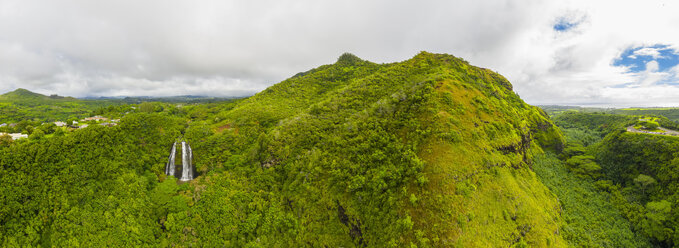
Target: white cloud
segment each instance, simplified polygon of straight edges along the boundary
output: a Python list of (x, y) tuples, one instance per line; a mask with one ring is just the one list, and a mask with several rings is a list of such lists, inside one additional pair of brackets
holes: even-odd
[[(252, 94), (301, 71), (332, 62), (343, 52), (351, 52), (365, 59), (377, 62), (404, 61), (422, 50), (452, 54), (463, 58), (475, 65), (495, 70), (506, 76), (514, 85), (516, 90), (527, 102), (535, 104), (560, 103), (564, 104), (611, 103), (621, 105), (632, 104), (642, 92), (653, 92), (656, 97), (645, 100), (665, 99), (664, 104), (679, 105), (673, 85), (656, 86), (657, 82), (671, 78), (676, 81), (676, 72), (660, 76), (658, 72), (628, 73), (624, 68), (611, 65), (625, 49), (634, 46), (664, 44), (679, 47), (679, 33), (674, 31), (679, 24), (679, 3), (672, 1), (593, 1), (585, 0), (551, 1), (526, 0), (393, 1), (236, 1), (130, 1), (98, 2), (79, 0), (37, 2), (14, 0), (1, 0), (0, 5), (0, 92), (22, 87), (45, 93), (80, 96), (91, 95), (167, 95), (206, 94), (213, 95)], [(552, 28), (559, 19), (577, 25), (563, 33)], [(631, 56), (649, 55), (657, 59), (659, 54), (656, 49), (639, 50)], [(632, 84), (637, 86), (613, 88), (622, 84)]]
[(660, 49), (656, 48), (649, 47), (645, 47), (635, 51), (633, 54), (639, 56), (650, 56), (654, 59), (662, 58), (664, 56), (661, 56)]
[(646, 63), (646, 72), (657, 72), (659, 68), (659, 65), (657, 61), (653, 60)]

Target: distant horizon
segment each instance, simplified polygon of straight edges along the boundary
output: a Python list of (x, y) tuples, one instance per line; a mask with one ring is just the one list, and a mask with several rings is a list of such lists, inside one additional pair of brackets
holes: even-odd
[(34, 90), (23, 88), (14, 88), (16, 89), (5, 92), (0, 92), (0, 96), (9, 93), (14, 92), (21, 89), (40, 94), (48, 97), (54, 95), (61, 97), (69, 97), (77, 99), (85, 99), (108, 98), (124, 98), (128, 97), (139, 98), (153, 98), (176, 97), (204, 97), (225, 98), (243, 98), (252, 96), (257, 93), (249, 95), (235, 96), (237, 95), (231, 96), (205, 95), (194, 95), (190, 94), (186, 95), (135, 95), (98, 95), (76, 96), (62, 95), (54, 93), (49, 93), (41, 92), (41, 90)]
[[(253, 96), (259, 92), (250, 95), (236, 96), (222, 96), (200, 95), (165, 95), (161, 96), (139, 95), (102, 96), (84, 96), (80, 97), (59, 95), (54, 93), (41, 93), (41, 92), (23, 88), (15, 88), (17, 89), (2, 93), (0, 95), (6, 94), (21, 89), (47, 96), (56, 95), (63, 97), (71, 97), (77, 99), (94, 100), (104, 98), (122, 99), (127, 98), (170, 98), (177, 97), (214, 98), (247, 98)], [(593, 108), (607, 108), (614, 109), (637, 108), (679, 108), (677, 105), (672, 106), (668, 105), (664, 106), (652, 106), (650, 105), (646, 106), (624, 105), (614, 105), (602, 103), (538, 103), (536, 104), (528, 102), (524, 100), (527, 104), (534, 106), (549, 106), (570, 107)]]

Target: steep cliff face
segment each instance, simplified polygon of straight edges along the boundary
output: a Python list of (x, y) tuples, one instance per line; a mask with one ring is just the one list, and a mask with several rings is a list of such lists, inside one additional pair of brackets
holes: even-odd
[(530, 169), (532, 157), (546, 149), (561, 150), (563, 137), (544, 112), (523, 102), (512, 90), (512, 86), (504, 77), (487, 69), (475, 67), (454, 56), (422, 52), (413, 58), (399, 63), (376, 64), (345, 54), (333, 65), (322, 66), (284, 81), (245, 101), (225, 115), (228, 120), (241, 126), (258, 124), (267, 130), (259, 139), (258, 162), (264, 170), (273, 170), (281, 186), (279, 195), (287, 211), (294, 214), (299, 229), (295, 237), (314, 246), (369, 246), (374, 247), (415, 245), (456, 246), (507, 246), (523, 242), (536, 246), (565, 246), (557, 232), (561, 222), (558, 202)]

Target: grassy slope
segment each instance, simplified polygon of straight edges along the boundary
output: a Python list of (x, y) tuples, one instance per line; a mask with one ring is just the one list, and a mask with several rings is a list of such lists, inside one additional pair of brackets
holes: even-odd
[(532, 155), (543, 152), (539, 145), (558, 148), (562, 141), (561, 135), (541, 111), (524, 103), (513, 93), (507, 80), (488, 70), (475, 67), (453, 56), (422, 53), (412, 59), (399, 63), (378, 65), (344, 56), (334, 65), (320, 67), (300, 76), (286, 80), (243, 102), (225, 115), (226, 121), (217, 125), (232, 125), (236, 128), (258, 124), (267, 129), (258, 158), (260, 165), (275, 169), (282, 186), (281, 193), (291, 212), (297, 213), (300, 229), (299, 238), (313, 245), (339, 245), (400, 246), (410, 244), (456, 246), (483, 246), (510, 245), (524, 240), (532, 246), (564, 246), (564, 240), (556, 234), (561, 223), (556, 200), (529, 169)]
[[(512, 92), (500, 86), (507, 83), (487, 70), (465, 67), (476, 83), (487, 82), (479, 89), (460, 79), (444, 80), (438, 85), (439, 101), (445, 102), (453, 99), (452, 107), (442, 107), (437, 114), (436, 122), (444, 126), (454, 123), (451, 129), (456, 130), (462, 136), (459, 142), (448, 142), (437, 139), (431, 140), (420, 154), (430, 165), (424, 170), (431, 183), (421, 191), (427, 205), (443, 205), (442, 211), (425, 212), (423, 226), (430, 229), (432, 223), (447, 223), (441, 234), (459, 246), (491, 246), (503, 243), (511, 243), (523, 237), (533, 246), (559, 246), (563, 240), (553, 233), (558, 229), (558, 215), (554, 210), (558, 205), (549, 192), (526, 167), (533, 152), (542, 152), (533, 143), (524, 153), (498, 152), (499, 147), (518, 146), (530, 138), (545, 135), (553, 137), (541, 137), (544, 141), (558, 139), (559, 135), (539, 112), (523, 103)], [(551, 130), (538, 131), (542, 125)]]
[(300, 73), (294, 77), (278, 83), (255, 95), (245, 100), (225, 115), (227, 119), (240, 125), (247, 125), (254, 120), (263, 126), (270, 127), (282, 119), (293, 116), (308, 108), (312, 104), (319, 102), (340, 88), (346, 86), (347, 82), (357, 80), (367, 76), (378, 68), (377, 64), (361, 60), (353, 55), (345, 54), (338, 62), (341, 66), (325, 65), (307, 72)]

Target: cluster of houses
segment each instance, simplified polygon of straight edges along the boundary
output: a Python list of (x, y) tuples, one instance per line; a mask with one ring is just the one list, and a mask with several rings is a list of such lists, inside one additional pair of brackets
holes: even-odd
[[(4, 135), (8, 135), (14, 140), (15, 140), (23, 138), (28, 138), (28, 136), (27, 134), (17, 133), (8, 133), (0, 132), (0, 136)], [(0, 123), (0, 127), (4, 127), (8, 126), (13, 127), (17, 125), (14, 123), (11, 124), (3, 123), (1, 125)]]
[[(114, 119), (109, 121), (109, 119), (108, 118), (97, 115), (97, 116), (90, 117), (82, 119), (81, 122), (85, 122), (92, 121), (100, 122), (101, 121), (103, 123), (98, 123), (99, 125), (106, 126), (110, 127), (118, 125), (117, 123), (121, 120), (117, 119)], [(87, 124), (83, 124), (79, 127), (82, 128), (89, 126)]]
[[(72, 125), (66, 124), (68, 123), (61, 121), (57, 121), (53, 123), (58, 127), (66, 127), (74, 129), (80, 129), (85, 128), (89, 126), (88, 124), (79, 124), (79, 122), (87, 122), (96, 121), (100, 125), (110, 127), (118, 125), (119, 119), (115, 119), (109, 120), (108, 118), (97, 115), (97, 116), (85, 118), (79, 121), (73, 121)], [(13, 140), (24, 138), (28, 138), (28, 134), (16, 133), (6, 133), (0, 132), (0, 136), (6, 134), (12, 137)], [(7, 124), (8, 123), (1, 123), (0, 127), (7, 127), (5, 126), (14, 127), (18, 124), (15, 123)]]
[(82, 119), (78, 122), (79, 121), (73, 121), (73, 125), (68, 125), (67, 123), (59, 121), (53, 123), (59, 127), (66, 126), (72, 128), (80, 129), (85, 128), (89, 126), (89, 124), (79, 124), (79, 122), (89, 122), (93, 121), (97, 122), (99, 125), (106, 126), (110, 127), (118, 125), (117, 123), (121, 120), (117, 119), (109, 120), (109, 118), (104, 117), (97, 115), (98, 116), (89, 117)]
[(8, 135), (14, 140), (15, 140), (23, 138), (28, 138), (28, 136), (27, 134), (15, 133), (1, 133), (0, 131), (0, 136), (4, 135)]
[(116, 126), (119, 121), (119, 119), (114, 119), (109, 121), (109, 119), (108, 118), (97, 115), (98, 116), (84, 118), (79, 121), (73, 121), (73, 125), (69, 125), (66, 123), (61, 121), (57, 121), (53, 123), (58, 127), (64, 127), (64, 126), (72, 128), (79, 129), (85, 128), (89, 126), (89, 124), (78, 124), (81, 122), (87, 122), (94, 121), (98, 122), (103, 121), (102, 123), (98, 123), (99, 125), (106, 126)]

